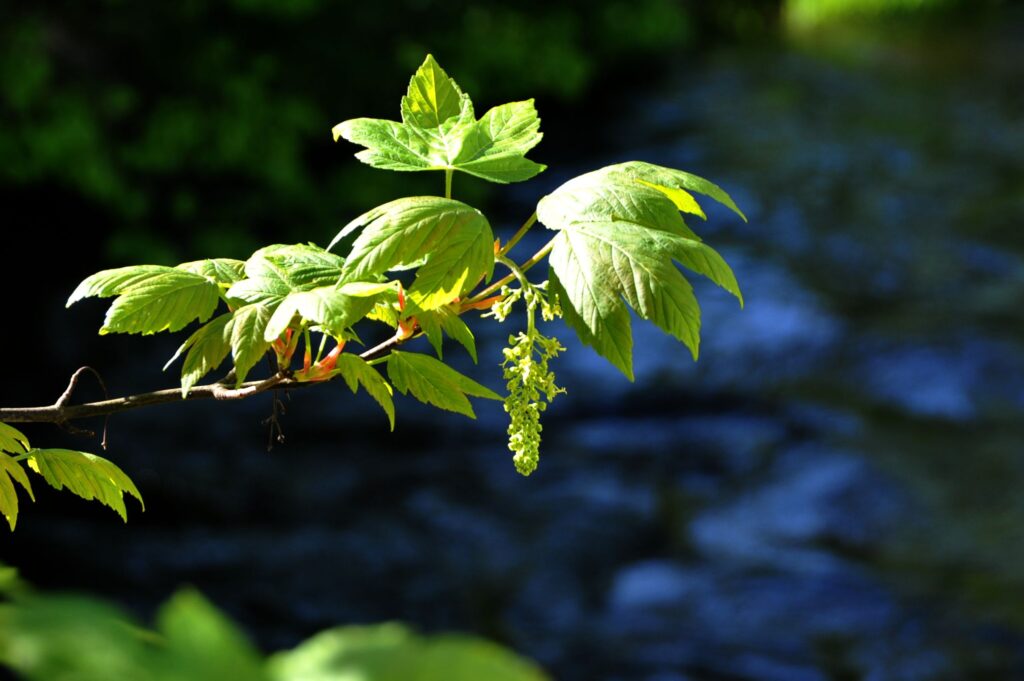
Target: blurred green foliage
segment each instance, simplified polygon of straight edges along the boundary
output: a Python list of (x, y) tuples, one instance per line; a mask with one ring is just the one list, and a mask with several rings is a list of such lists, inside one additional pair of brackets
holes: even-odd
[(976, 10), (992, 4), (998, 4), (998, 0), (805, 0), (786, 0), (784, 7), (784, 19), (788, 28), (800, 30), (832, 22), (854, 19), (881, 19), (954, 9), (964, 7)]
[(0, 587), (9, 597), (0, 607), (0, 663), (28, 681), (108, 681), (115, 678), (136, 681), (224, 681), (230, 679), (254, 681), (543, 681), (547, 677), (535, 666), (496, 645), (472, 637), (455, 635), (419, 636), (400, 624), (342, 627), (323, 632), (290, 651), (279, 652), (265, 660), (239, 629), (195, 590), (179, 591), (158, 610), (155, 630), (141, 628), (120, 610), (102, 601), (79, 596), (37, 594), (19, 581), (14, 570), (0, 569)]
[[(431, 51), (483, 105), (537, 96), (542, 118), (586, 95), (605, 102), (601, 93), (658, 73), (693, 48), (724, 40), (756, 41), (771, 34), (781, 15), (793, 25), (808, 25), (854, 14), (880, 14), (966, 4), (955, 0), (727, 0), (713, 3), (675, 0), (574, 0), (562, 3), (522, 0), (469, 1), (405, 0), (395, 3), (334, 3), (323, 0), (185, 0), (174, 3), (56, 0), (45, 3), (9, 3), (0, 9), (0, 192), (8, 200), (8, 213), (31, 211), (33, 197), (45, 197), (50, 212), (66, 206), (66, 221), (102, 243), (103, 265), (142, 261), (168, 264), (205, 255), (240, 257), (267, 241), (295, 241), (319, 233), (323, 241), (356, 213), (401, 195), (438, 192), (428, 178), (382, 176), (352, 163), (349, 150), (331, 144), (330, 126), (351, 116), (394, 117), (395, 86)], [(562, 143), (547, 143), (539, 149), (538, 162), (552, 162), (560, 144), (575, 153), (578, 142), (564, 133)], [(472, 179), (459, 192), (467, 201), (484, 202), (487, 189)]]
[(323, 0), (130, 3), (114, 0), (85, 4), (68, 0), (0, 9), (0, 190), (12, 194), (32, 185), (56, 201), (72, 196), (95, 208), (103, 224), (77, 226), (105, 238), (108, 261), (142, 260), (167, 263), (201, 254), (240, 256), (268, 239), (283, 241), (309, 236), (311, 225), (328, 236), (355, 213), (400, 194), (437, 190), (423, 178), (373, 176), (351, 160), (351, 151), (331, 144), (332, 124), (354, 115), (395, 116), (391, 104), (403, 88), (394, 88), (432, 50), (483, 103), (538, 96), (542, 103), (574, 99), (602, 78), (604, 68), (629, 56), (639, 60), (689, 44), (693, 32), (687, 7), (671, 0), (619, 0), (551, 5), (538, 1), (478, 3), (405, 0), (401, 3), (330, 3)]

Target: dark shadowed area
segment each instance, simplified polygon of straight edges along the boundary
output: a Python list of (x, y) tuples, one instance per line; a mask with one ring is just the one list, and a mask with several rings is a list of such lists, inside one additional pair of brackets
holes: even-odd
[[(557, 323), (551, 330), (569, 349), (552, 367), (568, 390), (546, 414), (540, 468), (528, 479), (515, 474), (505, 442), (506, 417), (498, 403), (479, 404), (476, 422), (400, 398), (395, 434), (374, 402), (335, 383), (283, 395), (285, 443), (266, 452), (270, 396), (232, 404), (190, 402), (112, 416), (107, 455), (133, 477), (147, 500), (144, 514), (130, 500), (127, 526), (106, 508), (37, 486), (35, 504), (24, 501), (16, 532), (0, 539), (0, 558), (41, 588), (82, 591), (112, 599), (144, 618), (177, 587), (192, 584), (233, 617), (264, 651), (279, 650), (332, 625), (400, 620), (422, 631), (469, 631), (512, 647), (564, 681), (787, 681), (1024, 678), (1024, 275), (1024, 7), (1008, 2), (863, 2), (633, 2), (353, 3), (235, 1), (220, 3), (50, 3), (0, 9), (0, 187), (5, 291), (0, 404), (50, 404), (83, 363), (98, 369), (114, 395), (174, 386), (177, 370), (159, 371), (184, 337), (97, 336), (105, 305), (91, 300), (64, 310), (67, 295), (84, 276), (107, 267), (219, 256), (243, 258), (264, 243), (327, 242), (352, 216), (399, 195), (440, 192), (441, 175), (376, 171), (354, 160), (355, 146), (331, 142), (330, 126), (355, 115), (394, 118), (409, 74), (429, 50), (483, 107), (536, 96), (546, 138), (530, 156), (550, 167), (535, 180), (504, 188), (457, 176), (454, 196), (482, 208), (505, 239), (560, 182), (603, 165), (635, 158), (688, 170), (721, 183), (745, 210), (749, 224), (708, 202), (708, 221), (690, 223), (731, 262), (746, 296), (744, 310), (722, 291), (695, 281), (704, 314), (700, 361), (648, 323), (635, 324), (636, 383), (630, 383)], [(497, 390), (501, 349), (516, 320), (478, 325), (479, 366), (455, 345), (446, 348), (459, 368)], [(99, 452), (99, 443), (46, 426), (24, 427), (33, 441)], [(514, 252), (524, 256), (543, 244), (544, 234), (532, 232)], [(80, 399), (100, 398), (99, 388), (83, 381)]]

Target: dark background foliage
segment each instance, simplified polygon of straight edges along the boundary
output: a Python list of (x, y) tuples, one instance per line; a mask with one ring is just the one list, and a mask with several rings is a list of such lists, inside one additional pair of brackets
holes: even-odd
[[(247, 254), (267, 242), (326, 241), (355, 214), (398, 195), (439, 192), (440, 176), (378, 172), (351, 159), (356, 148), (331, 142), (330, 126), (353, 116), (395, 117), (408, 76), (429, 50), (473, 96), (479, 107), (535, 96), (547, 136), (532, 156), (552, 168), (531, 182), (502, 189), (458, 176), (455, 195), (483, 208), (506, 235), (529, 214), (536, 200), (566, 178), (607, 163), (637, 158), (698, 172), (726, 186), (752, 218), (746, 225), (715, 209), (697, 228), (733, 262), (748, 300), (744, 312), (706, 286), (702, 361), (645, 327), (637, 331), (637, 383), (631, 385), (575, 343), (555, 368), (570, 389), (548, 416), (540, 471), (528, 480), (516, 476), (504, 446), (501, 407), (481, 405), (479, 422), (432, 413), (403, 400), (394, 436), (372, 402), (332, 385), (288, 397), (285, 445), (265, 453), (267, 400), (228, 405), (187, 404), (111, 418), (109, 455), (137, 480), (148, 503), (124, 528), (109, 510), (41, 490), (0, 552), (42, 588), (85, 589), (117, 600), (145, 616), (178, 585), (193, 583), (233, 614), (265, 650), (287, 646), (330, 624), (401, 619), (427, 630), (462, 629), (491, 637), (541, 661), (560, 679), (848, 679), (1014, 678), (1024, 674), (1021, 469), (1024, 362), (1021, 312), (1024, 199), (1024, 13), (1012, 2), (872, 2), (669, 1), (328, 3), (320, 0), (139, 3), (17, 3), (0, 9), (0, 182), (5, 291), (0, 403), (48, 404), (81, 363), (98, 368), (115, 394), (167, 386), (176, 376), (158, 372), (178, 339), (98, 337), (102, 302), (62, 309), (67, 294), (84, 275), (109, 266)], [(504, 328), (481, 331), (481, 365), (461, 367), (495, 387)], [(25, 429), (35, 442), (97, 450), (99, 445), (44, 426)]]

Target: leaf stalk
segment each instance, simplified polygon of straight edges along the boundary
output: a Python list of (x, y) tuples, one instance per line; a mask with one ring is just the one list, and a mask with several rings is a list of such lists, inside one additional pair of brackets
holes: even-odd
[(499, 251), (498, 255), (503, 256), (512, 250), (515, 246), (537, 221), (537, 214), (535, 211), (511, 238)]
[[(469, 306), (491, 295), (516, 278), (515, 274), (510, 274), (493, 283), (481, 291), (464, 302), (464, 307)], [(556, 236), (549, 240), (545, 245), (526, 261), (522, 264), (518, 268), (524, 273), (544, 259), (550, 252), (553, 249)]]

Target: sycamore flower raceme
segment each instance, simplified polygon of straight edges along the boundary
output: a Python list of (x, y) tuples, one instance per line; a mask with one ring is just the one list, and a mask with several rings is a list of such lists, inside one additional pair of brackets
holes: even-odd
[(542, 427), (540, 423), (540, 415), (557, 395), (566, 391), (556, 385), (554, 373), (548, 367), (549, 360), (564, 350), (557, 339), (546, 337), (534, 330), (532, 334), (522, 332), (509, 338), (509, 347), (504, 349), (504, 377), (507, 381), (508, 395), (505, 400), (504, 407), (510, 418), (509, 433), (509, 448), (514, 454), (513, 461), (517, 471), (523, 475), (529, 475), (537, 468)]

